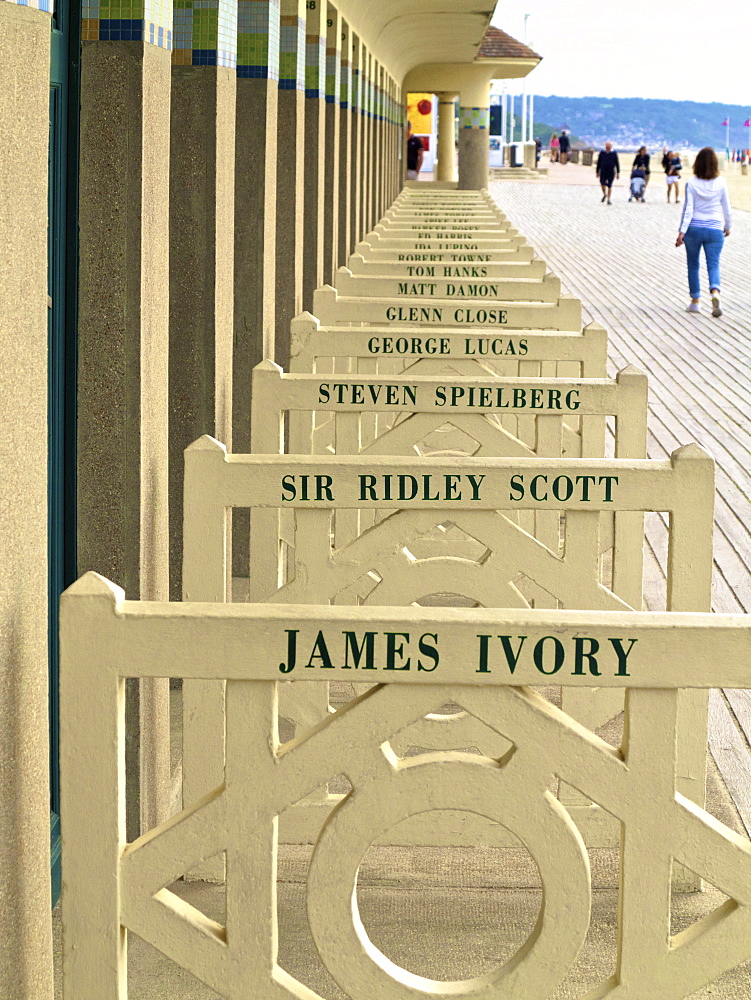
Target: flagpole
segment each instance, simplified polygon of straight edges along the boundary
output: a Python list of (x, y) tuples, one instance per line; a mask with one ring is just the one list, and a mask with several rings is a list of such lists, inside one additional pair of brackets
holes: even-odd
[(730, 148), (729, 144), (730, 126), (730, 121), (728, 116), (725, 121), (726, 129), (726, 158), (729, 163), (730, 157)]

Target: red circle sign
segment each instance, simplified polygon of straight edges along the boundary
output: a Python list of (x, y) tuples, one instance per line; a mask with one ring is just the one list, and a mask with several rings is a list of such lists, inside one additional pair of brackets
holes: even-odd
[(418, 102), (417, 109), (421, 115), (425, 116), (429, 114), (432, 110), (432, 102), (426, 99), (423, 99)]

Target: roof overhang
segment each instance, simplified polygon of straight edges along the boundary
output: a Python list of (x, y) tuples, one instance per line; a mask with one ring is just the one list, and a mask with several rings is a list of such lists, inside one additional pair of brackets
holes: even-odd
[(379, 0), (342, 0), (340, 10), (350, 27), (397, 82), (401, 83), (410, 70), (423, 64), (473, 63), (495, 9), (495, 0)]
[(403, 87), (408, 93), (455, 93), (459, 95), (464, 106), (475, 107), (487, 107), (490, 82), (496, 79), (508, 79), (524, 77), (536, 67), (540, 60), (534, 59), (507, 58), (496, 60), (484, 59), (469, 63), (425, 63), (410, 70), (404, 78)]

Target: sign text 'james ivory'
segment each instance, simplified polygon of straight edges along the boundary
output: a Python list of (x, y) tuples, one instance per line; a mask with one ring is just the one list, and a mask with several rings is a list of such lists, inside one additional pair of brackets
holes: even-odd
[[(629, 677), (629, 660), (638, 639), (616, 636), (608, 638), (606, 644), (590, 636), (576, 636), (565, 642), (553, 634), (532, 640), (528, 635), (478, 634), (476, 645), (467, 649), (467, 671), (482, 674), (504, 671), (513, 676), (519, 666), (528, 673), (530, 667), (541, 676), (552, 677), (561, 671), (587, 678), (604, 676)], [(279, 662), (279, 671), (287, 675), (296, 669), (327, 670), (409, 671), (416, 674), (433, 672), (441, 666), (440, 632), (385, 632), (347, 630), (335, 633), (319, 630), (314, 640), (301, 645), (299, 629), (285, 629), (285, 658)]]

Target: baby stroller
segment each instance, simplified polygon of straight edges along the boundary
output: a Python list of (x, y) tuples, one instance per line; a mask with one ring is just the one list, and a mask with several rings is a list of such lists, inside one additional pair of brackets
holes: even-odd
[(646, 184), (646, 174), (643, 168), (637, 167), (632, 170), (630, 181), (630, 193), (629, 202), (635, 200), (644, 203), (644, 199)]

